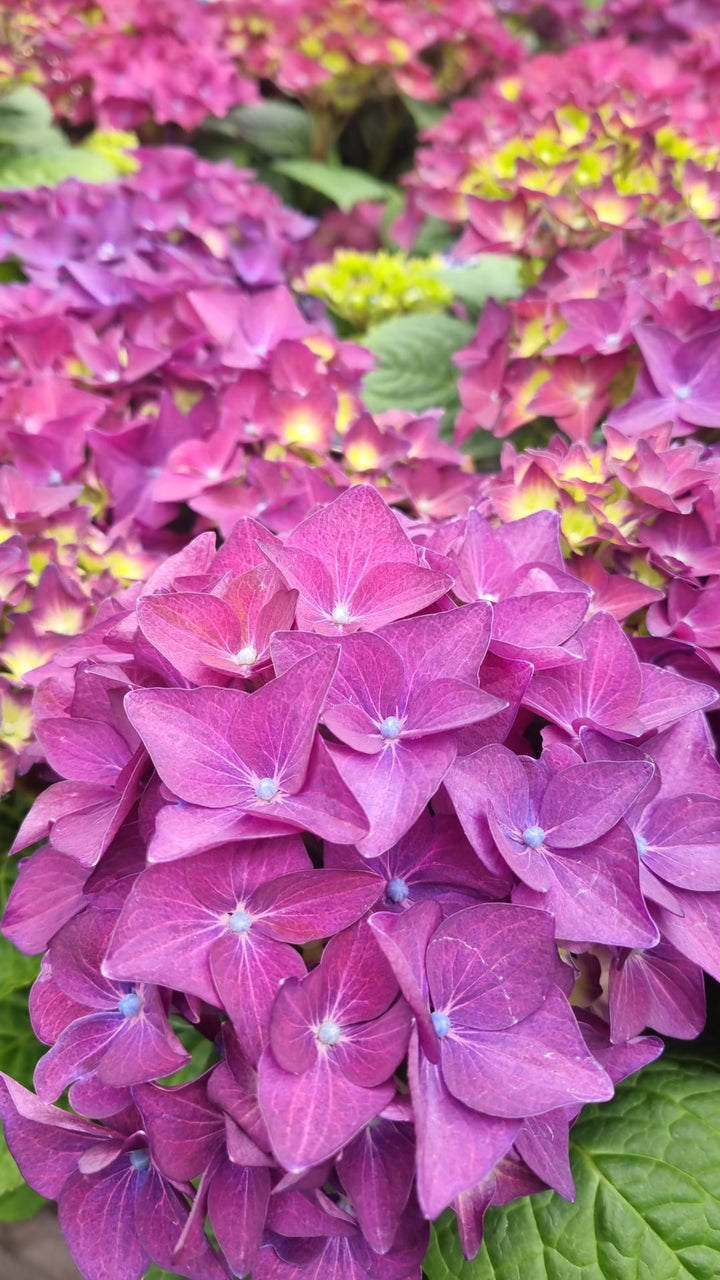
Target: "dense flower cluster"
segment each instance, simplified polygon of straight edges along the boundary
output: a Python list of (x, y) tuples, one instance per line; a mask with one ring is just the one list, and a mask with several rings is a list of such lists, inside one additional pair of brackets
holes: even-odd
[[(3, 922), (7, 936), (29, 953), (49, 947), (31, 1001), (34, 1028), (49, 1048), (35, 1072), (36, 1097), (6, 1079), (0, 1104), (11, 1148), (32, 1185), (59, 1200), (63, 1229), (84, 1274), (138, 1280), (151, 1261), (189, 1276), (241, 1275), (415, 1278), (426, 1246), (427, 1221), (454, 1203), (466, 1253), (476, 1252), (486, 1206), (547, 1184), (569, 1196), (568, 1127), (584, 1102), (610, 1097), (614, 1082), (658, 1054), (660, 1041), (637, 1037), (646, 1026), (681, 1036), (696, 1035), (704, 1018), (702, 968), (720, 976), (720, 862), (715, 836), (720, 815), (720, 769), (710, 747), (704, 713), (718, 702), (713, 687), (646, 661), (590, 584), (569, 573), (560, 551), (558, 517), (545, 511), (494, 529), (477, 510), (433, 526), (399, 519), (372, 486), (356, 485), (277, 536), (245, 516), (219, 549), (207, 532), (102, 609), (68, 662), (52, 670), (35, 695), (39, 743), (59, 780), (41, 794), (17, 835), (17, 851), (47, 837), (47, 844), (24, 861)], [(217, 1062), (180, 1087), (161, 1083), (188, 1060), (181, 1029), (190, 1026), (214, 1044)], [(94, 1214), (114, 1214), (118, 1230), (97, 1236)], [(75, 1116), (52, 1106), (67, 1087)], [(213, 1253), (202, 1228), (207, 1216), (220, 1251)]]
[(298, 289), (323, 299), (332, 314), (347, 322), (355, 332), (362, 332), (371, 325), (393, 316), (420, 311), (441, 310), (453, 302), (452, 290), (438, 277), (444, 261), (438, 256), (427, 258), (410, 258), (402, 254), (384, 251), (365, 253), (350, 249), (338, 249), (330, 261), (313, 264), (295, 284)]
[(240, 514), (260, 515), (271, 530), (285, 529), (338, 487), (359, 474), (383, 485), (390, 500), (404, 500), (416, 514), (456, 515), (477, 499), (480, 485), (460, 451), (439, 440), (439, 415), (385, 414), (376, 421), (361, 409), (360, 380), (372, 362), (368, 351), (336, 339), (325, 320), (306, 320), (282, 281), (299, 266), (313, 223), (283, 206), (274, 194), (228, 164), (210, 164), (179, 148), (137, 151), (141, 168), (121, 183), (94, 187), (71, 182), (54, 189), (7, 193), (0, 216), (0, 252), (26, 279), (2, 287), (3, 375), (0, 572), (2, 576), (2, 790), (11, 786), (18, 755), (23, 769), (35, 759), (28, 691), (37, 669), (86, 624), (99, 600), (148, 574), (160, 557), (180, 548), (194, 531), (212, 526), (228, 533)]
[(503, 309), (491, 304), (483, 313), (474, 340), (455, 358), (462, 371), (459, 386), (463, 409), (458, 419), (458, 438), (463, 441), (476, 429), (490, 430), (502, 437), (537, 419), (552, 419), (571, 440), (587, 442), (603, 419), (630, 438), (647, 437), (666, 425), (675, 439), (720, 426), (712, 375), (714, 343), (718, 331), (717, 306), (720, 295), (720, 251), (717, 236), (691, 218), (664, 228), (650, 222), (636, 232), (614, 233), (590, 250), (564, 250), (553, 259), (536, 286)]
[(419, 98), (445, 97), (477, 79), (516, 62), (523, 48), (497, 15), (491, 0), (458, 0), (439, 6), (431, 0), (392, 3), (382, 0), (298, 0), (290, 5), (284, 0), (211, 0), (196, 4), (173, 0), (151, 7), (139, 0), (90, 3), (86, 0), (55, 0), (44, 6), (40, 22), (34, 4), (7, 16), (6, 58), (16, 74), (30, 75), (44, 85), (61, 117), (80, 123), (92, 120), (122, 128), (135, 128), (149, 121), (193, 129), (209, 115), (223, 116), (233, 107), (259, 98), (259, 81), (271, 81), (283, 92), (304, 98), (342, 117), (374, 93), (403, 92)]
[(598, 40), (555, 53), (541, 52), (515, 73), (495, 79), (473, 96), (457, 100), (444, 118), (427, 132), (408, 182), (410, 201), (398, 230), (409, 241), (425, 213), (467, 226), (458, 253), (486, 250), (517, 252), (546, 259), (561, 245), (588, 246), (617, 228), (638, 228), (648, 216), (665, 223), (691, 213), (714, 224), (720, 219), (720, 191), (716, 170), (720, 140), (713, 102), (720, 50), (720, 23), (717, 55), (709, 58), (704, 45), (690, 44), (695, 60), (681, 44), (677, 59), (655, 54), (645, 46), (629, 47), (622, 38)]

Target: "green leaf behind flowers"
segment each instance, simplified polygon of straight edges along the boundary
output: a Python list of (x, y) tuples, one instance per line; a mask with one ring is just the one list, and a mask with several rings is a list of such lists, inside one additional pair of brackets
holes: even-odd
[(330, 164), (310, 159), (294, 159), (275, 163), (272, 167), (273, 171), (283, 175), (327, 197), (344, 212), (348, 212), (357, 204), (364, 201), (385, 201), (393, 190), (391, 186), (362, 171), (345, 166)]
[(720, 1273), (720, 1070), (709, 1061), (685, 1055), (666, 1056), (622, 1084), (612, 1102), (585, 1108), (572, 1131), (572, 1162), (577, 1188), (577, 1200), (572, 1204), (549, 1192), (519, 1200), (487, 1214), (483, 1247), (474, 1262), (463, 1260), (453, 1218), (447, 1214), (435, 1227), (424, 1269), (428, 1280), (716, 1280)]
[(376, 412), (399, 406), (419, 412), (432, 407), (445, 409), (453, 416), (459, 406), (457, 391), (457, 372), (452, 362), (452, 355), (469, 341), (474, 331), (471, 325), (441, 312), (431, 312), (395, 318), (372, 327), (364, 336), (363, 341), (377, 357), (377, 366), (365, 379), (363, 396), (369, 411)]

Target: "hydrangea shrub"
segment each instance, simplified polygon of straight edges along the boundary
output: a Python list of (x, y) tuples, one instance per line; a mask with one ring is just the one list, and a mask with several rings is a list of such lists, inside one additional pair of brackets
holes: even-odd
[[(486, 1198), (476, 1191), (502, 1162), (567, 1195), (573, 1192), (567, 1157), (568, 1127), (584, 1103), (610, 1098), (616, 1080), (659, 1054), (661, 1043), (642, 1029), (693, 1037), (703, 1022), (702, 968), (718, 975), (720, 770), (709, 745), (704, 715), (718, 700), (712, 686), (645, 662), (619, 624), (561, 559), (558, 516), (542, 512), (494, 531), (477, 511), (435, 528), (400, 521), (373, 487), (359, 484), (309, 515), (281, 538), (243, 517), (218, 551), (206, 533), (125, 594), (86, 632), (82, 659), (47, 676), (35, 698), (38, 742), (59, 780), (42, 793), (20, 828), (14, 849), (50, 840), (22, 862), (3, 928), (21, 950), (48, 948), (30, 1000), (33, 1026), (48, 1048), (35, 1070), (35, 1096), (6, 1078), (1, 1101), (8, 1142), (31, 1186), (59, 1200), (63, 1230), (83, 1273), (140, 1279), (150, 1262), (190, 1275), (295, 1275), (299, 1264), (331, 1275), (416, 1276), (428, 1244), (428, 1222), (453, 1203), (468, 1253), (475, 1252)], [(212, 1045), (209, 1069), (179, 1087), (162, 1082), (189, 1061), (181, 1028), (193, 1028)], [(118, 1224), (98, 1242), (94, 1206), (102, 1203)], [(55, 1105), (67, 1088), (74, 1117)], [(202, 1228), (207, 1216), (219, 1249), (214, 1252)]]

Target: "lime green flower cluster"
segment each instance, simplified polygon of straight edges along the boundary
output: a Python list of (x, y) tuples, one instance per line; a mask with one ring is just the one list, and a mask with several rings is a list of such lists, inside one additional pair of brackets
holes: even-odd
[(554, 197), (575, 195), (610, 186), (619, 197), (642, 197), (653, 206), (681, 186), (686, 160), (709, 172), (717, 167), (719, 148), (700, 145), (666, 125), (642, 135), (635, 124), (619, 114), (614, 106), (603, 106), (592, 115), (570, 104), (559, 109), (529, 136), (512, 138), (477, 161), (465, 175), (461, 183), (462, 192), (488, 199), (508, 199), (521, 187), (526, 193)]
[(323, 299), (334, 315), (346, 322), (355, 332), (360, 333), (379, 321), (411, 312), (439, 310), (449, 306), (453, 297), (452, 291), (440, 279), (438, 274), (444, 265), (440, 257), (411, 258), (404, 254), (381, 251), (372, 254), (353, 250), (338, 250), (330, 261), (312, 265), (296, 283), (297, 289)]
[(101, 157), (112, 167), (114, 174), (123, 176), (136, 172), (139, 168), (139, 163), (133, 154), (139, 145), (137, 136), (133, 132), (107, 129), (94, 131), (82, 143), (84, 150)]

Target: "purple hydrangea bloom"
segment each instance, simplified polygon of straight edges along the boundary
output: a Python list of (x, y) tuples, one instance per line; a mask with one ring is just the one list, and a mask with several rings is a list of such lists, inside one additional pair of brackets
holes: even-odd
[[(118, 1117), (118, 1128), (104, 1128), (39, 1101), (35, 1096), (4, 1075), (0, 1077), (0, 1107), (6, 1139), (27, 1181), (38, 1193), (58, 1200), (61, 1226), (74, 1260), (88, 1280), (103, 1280), (111, 1274), (119, 1280), (141, 1280), (152, 1261), (167, 1269), (172, 1268), (176, 1241), (187, 1220), (193, 1191), (189, 1183), (176, 1183), (162, 1176), (152, 1162), (138, 1116)], [(186, 1261), (186, 1275), (197, 1280), (224, 1280), (227, 1272), (204, 1238)], [(97, 1232), (97, 1220), (103, 1221), (103, 1231)]]
[(406, 1052), (411, 1024), (410, 1011), (402, 998), (393, 1004), (399, 985), (366, 923), (339, 934), (326, 947), (319, 967), (303, 979), (288, 979), (278, 991), (271, 1018), (270, 1047), (265, 1050), (259, 1064), (259, 1101), (274, 1150), (283, 1166), (293, 1169), (314, 1165), (336, 1152), (392, 1101), (395, 1090), (390, 1078)]
[(250, 1059), (256, 1061), (267, 1041), (270, 1013), (278, 987), (287, 979), (303, 977), (306, 968), (294, 945), (306, 943), (325, 933), (331, 935), (357, 920), (373, 902), (376, 892), (372, 877), (365, 871), (314, 870), (298, 836), (264, 842), (248, 842), (147, 869), (137, 879), (116, 927), (104, 965), (105, 972), (122, 979), (129, 975), (164, 982), (228, 1011)]
[[(228, 840), (284, 833), (289, 828), (309, 829), (329, 839), (349, 841), (364, 836), (367, 825), (363, 812), (339, 777), (324, 744), (315, 734), (318, 716), (338, 662), (337, 648), (330, 647), (303, 660), (301, 670), (289, 671), (251, 695), (235, 690), (201, 688), (187, 691), (154, 689), (133, 691), (126, 700), (127, 713), (148, 748), (161, 779), (185, 805), (166, 817), (166, 830), (159, 826), (151, 858), (176, 857), (179, 845), (184, 853)], [(298, 701), (295, 689), (298, 678), (308, 694)]]

